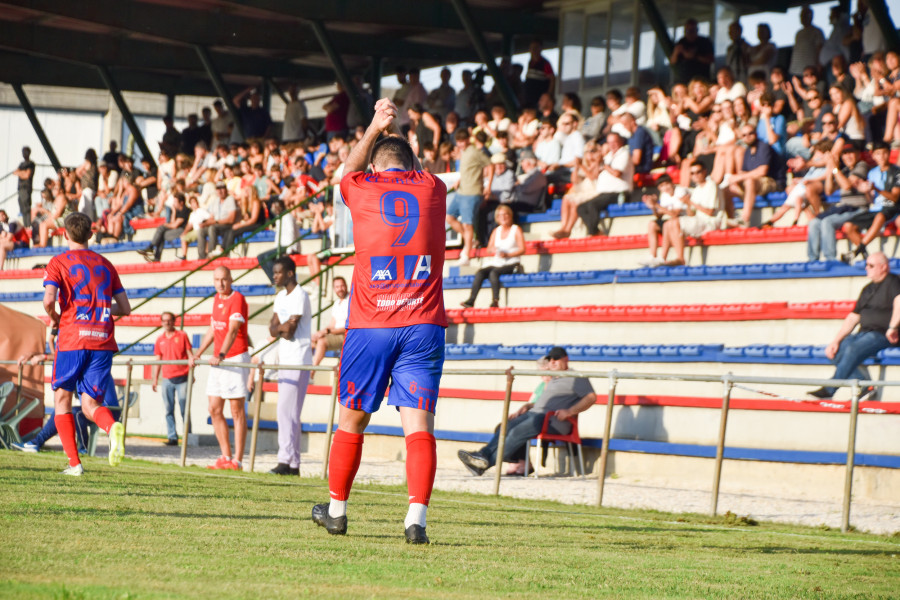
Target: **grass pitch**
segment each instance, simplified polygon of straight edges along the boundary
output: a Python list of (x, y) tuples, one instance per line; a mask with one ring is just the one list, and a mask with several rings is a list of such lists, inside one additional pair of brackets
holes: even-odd
[(605, 509), (436, 491), (429, 513), (430, 546), (407, 546), (403, 537), (406, 496), (405, 487), (356, 486), (350, 501), (348, 536), (331, 536), (310, 521), (311, 505), (329, 498), (323, 480), (214, 472), (127, 460), (116, 470), (97, 459), (87, 459), (84, 478), (59, 476), (65, 461), (57, 452), (31, 455), (0, 450), (0, 598), (298, 598), (664, 598), (897, 598), (900, 594), (900, 539), (764, 523), (753, 526), (739, 519)]

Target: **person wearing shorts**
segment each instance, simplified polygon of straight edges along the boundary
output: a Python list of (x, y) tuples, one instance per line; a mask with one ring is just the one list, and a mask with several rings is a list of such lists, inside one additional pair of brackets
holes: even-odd
[[(461, 152), (459, 171), (460, 175), (459, 186), (446, 209), (448, 223), (452, 229), (463, 237), (463, 246), (458, 264), (463, 267), (469, 264), (471, 251), (473, 246), (475, 216), (482, 201), (490, 195), (490, 186), (493, 175), (490, 158), (485, 149), (487, 134), (482, 131), (476, 132), (470, 144), (467, 132), (460, 131), (456, 135), (456, 143)], [(489, 179), (485, 185), (485, 178)]]
[(334, 299), (331, 311), (332, 318), (328, 326), (312, 334), (311, 341), (315, 348), (312, 365), (319, 365), (324, 358), (327, 351), (338, 351), (342, 348), (346, 333), (346, 326), (349, 304), (348, 290), (346, 280), (339, 276), (334, 278), (333, 283)]
[[(55, 414), (54, 419), (69, 465), (62, 473), (71, 476), (82, 476), (83, 468), (78, 455), (75, 420), (72, 411), (72, 395), (80, 394), (83, 414), (109, 435), (109, 464), (117, 466), (124, 456), (124, 426), (116, 421), (108, 408), (102, 405), (109, 379), (113, 355), (118, 349), (115, 339), (113, 317), (131, 314), (130, 303), (115, 268), (107, 259), (86, 248), (91, 232), (91, 219), (82, 213), (74, 212), (65, 219), (69, 250), (52, 258), (47, 266), (43, 283), (45, 290), (43, 306), (51, 321), (51, 336), (56, 336), (56, 357), (53, 367), (51, 386), (54, 391)], [(55, 310), (58, 301), (60, 312)]]
[[(209, 359), (210, 368), (207, 379), (206, 391), (209, 401), (209, 410), (215, 434), (223, 454), (207, 468), (225, 470), (241, 470), (247, 429), (246, 415), (244, 402), (249, 374), (249, 368), (221, 365), (222, 361), (249, 363), (250, 357), (248, 352), (249, 342), (247, 331), (248, 311), (247, 302), (242, 294), (232, 289), (232, 275), (227, 267), (219, 266), (214, 271), (214, 286), (217, 293), (214, 297), (210, 326), (201, 343), (199, 348), (190, 360), (192, 367), (209, 346), (213, 344), (213, 355)], [(232, 455), (227, 422), (224, 415), (225, 400), (229, 401), (234, 427), (234, 454)]]
[[(342, 197), (351, 211), (356, 252), (346, 336), (342, 352), (340, 371), (340, 418), (329, 456), (329, 481), (330, 503), (316, 504), (312, 511), (312, 520), (332, 534), (346, 534), (347, 527), (346, 504), (361, 458), (364, 433), (373, 412), (379, 409), (390, 382), (388, 404), (398, 409), (406, 440), (409, 507), (404, 524), (407, 543), (427, 544), (426, 514), (436, 471), (436, 447), (434, 435), (434, 416), (443, 364), (446, 321), (442, 285), (446, 188), (442, 181), (422, 169), (407, 141), (393, 135), (377, 141), (397, 117), (397, 107), (386, 98), (377, 102), (373, 120), (345, 163), (345, 174), (341, 182)], [(364, 172), (369, 164), (373, 172)]]

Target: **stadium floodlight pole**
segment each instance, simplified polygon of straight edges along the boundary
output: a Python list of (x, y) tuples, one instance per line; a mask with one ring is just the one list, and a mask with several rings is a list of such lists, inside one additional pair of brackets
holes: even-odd
[(256, 387), (254, 391), (255, 401), (251, 438), (250, 459), (250, 473), (254, 471), (255, 462), (261, 410), (261, 405), (263, 396), (264, 372), (264, 362), (261, 360), (258, 365), (257, 370), (257, 379), (255, 383)]
[(130, 393), (132, 382), (133, 360), (129, 359), (126, 365), (126, 380), (123, 401), (124, 405), (121, 410), (121, 422), (123, 426), (123, 453), (125, 446), (125, 435), (127, 432), (127, 427), (128, 413), (130, 406)]
[(859, 400), (861, 389), (860, 383), (858, 380), (853, 383), (852, 390), (852, 400), (850, 414), (850, 425), (847, 454), (841, 525), (841, 530), (843, 534), (849, 532), (850, 526), (850, 512), (852, 492), (853, 475), (855, 459), (857, 426), (857, 420), (859, 409)]
[(194, 46), (196, 52), (213, 85), (229, 113), (232, 119), (234, 128), (238, 131), (242, 140), (246, 138), (243, 128), (243, 122), (239, 113), (238, 109), (234, 104), (232, 96), (229, 92), (219, 72), (216, 68), (206, 47), (198, 44)]
[(508, 421), (508, 417), (511, 400), (512, 389), (514, 378), (512, 364), (506, 372), (506, 378), (507, 378), (501, 422), (495, 465), (495, 477), (493, 495), (499, 495), (503, 458), (505, 450), (505, 438), (507, 433)]
[(142, 158), (148, 160), (151, 166), (155, 168), (157, 164), (152, 153), (149, 148), (141, 131), (117, 84), (115, 82), (108, 68), (104, 65), (95, 65), (103, 81), (127, 125), (131, 134), (142, 153)]
[(616, 399), (616, 390), (618, 377), (617, 371), (613, 370), (609, 375), (608, 394), (603, 437), (601, 446), (600, 467), (598, 479), (598, 491), (597, 506), (601, 508), (604, 494), (605, 476), (607, 466), (609, 450), (609, 440), (611, 433), (612, 415)]
[(325, 445), (323, 455), (323, 467), (322, 478), (327, 480), (328, 474), (328, 465), (330, 454), (330, 449), (333, 433), (339, 382), (339, 371), (337, 366), (332, 369), (332, 385), (331, 398), (328, 422), (325, 439)]
[(373, 118), (371, 107), (365, 105), (362, 101), (360, 93), (352, 79), (340, 54), (335, 47), (325, 26), (320, 20), (310, 20), (310, 24), (320, 45), (332, 64), (336, 76), (352, 104), (365, 123)]
[(188, 437), (190, 429), (191, 402), (193, 390), (193, 385), (195, 374), (195, 367), (190, 365), (188, 376), (185, 410), (183, 416), (183, 434), (181, 452), (181, 466), (184, 467), (186, 463), (188, 441)]
[(718, 501), (725, 442), (728, 415), (730, 404), (730, 398), (733, 387), (732, 374), (730, 371), (723, 378), (723, 383), (724, 387), (719, 432), (717, 442), (716, 454), (710, 513), (713, 517), (716, 515)]

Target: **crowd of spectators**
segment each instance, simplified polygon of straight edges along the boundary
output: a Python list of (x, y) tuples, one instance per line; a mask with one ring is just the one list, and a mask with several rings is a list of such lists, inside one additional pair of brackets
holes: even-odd
[[(515, 221), (524, 213), (546, 210), (552, 197), (562, 197), (560, 227), (551, 235), (558, 239), (573, 235), (580, 220), (588, 235), (602, 235), (611, 204), (643, 200), (655, 213), (648, 227), (649, 266), (683, 264), (684, 238), (721, 228), (797, 224), (803, 217), (811, 223), (809, 259), (837, 259), (833, 236), (842, 226), (856, 245), (846, 260), (866, 255), (866, 246), (894, 216), (900, 188), (889, 150), (900, 138), (900, 56), (887, 45), (864, 0), (852, 18), (835, 6), (830, 15), (832, 30), (826, 34), (812, 24), (812, 8), (803, 7), (794, 46), (783, 65), (767, 24), (758, 25), (756, 46), (745, 41), (739, 20), (731, 24), (724, 65), (716, 68), (711, 40), (700, 35), (697, 22), (689, 18), (670, 58), (674, 84), (669, 88), (610, 90), (586, 103), (575, 93), (557, 94), (555, 75), (538, 42), (532, 44), (527, 70), (506, 60), (499, 66), (520, 108), (510, 115), (498, 89), (483, 91), (483, 71), (463, 71), (463, 88), (455, 89), (445, 68), (438, 88), (425, 90), (418, 69), (399, 68), (394, 102), (399, 108), (400, 129), (428, 171), (449, 174), (448, 223), (464, 240), (459, 264), (468, 265), (474, 250), (491, 240), (496, 206), (508, 205)], [(68, 211), (79, 210), (93, 217), (97, 241), (131, 239), (134, 218), (147, 216), (164, 219), (142, 254), (149, 261), (159, 261), (166, 242), (181, 240), (180, 258), (187, 258), (190, 243), (197, 241), (197, 257), (206, 257), (259, 227), (276, 212), (290, 212), (289, 231), (279, 239), (287, 246), (301, 227), (327, 233), (334, 219), (329, 188), (340, 180), (344, 161), (361, 134), (363, 119), (342, 86), (324, 105), (324, 123), (313, 123), (293, 84), (281, 127), (275, 126), (254, 88), (247, 88), (233, 98), (242, 127), (235, 127), (221, 100), (188, 117), (188, 126), (179, 132), (167, 118), (156, 166), (121, 153), (113, 143), (100, 161), (92, 148), (82, 164), (45, 181), (40, 201), (28, 210), (33, 246), (46, 246)], [(757, 197), (785, 191), (785, 204), (763, 223), (753, 210)], [(362, 87), (359, 100), (371, 107), (375, 99)], [(236, 129), (242, 129), (246, 141), (236, 141)], [(0, 252), (11, 244), (0, 239)]]

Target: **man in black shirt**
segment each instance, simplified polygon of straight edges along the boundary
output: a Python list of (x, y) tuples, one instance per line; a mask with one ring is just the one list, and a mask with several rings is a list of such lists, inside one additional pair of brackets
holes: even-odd
[(670, 57), (670, 64), (675, 75), (675, 83), (687, 84), (691, 80), (698, 77), (706, 81), (710, 81), (710, 67), (714, 59), (714, 49), (710, 38), (698, 35), (698, 22), (692, 18), (685, 21), (684, 32), (684, 37), (678, 41)]
[(35, 163), (30, 160), (31, 149), (26, 146), (22, 150), (23, 161), (14, 172), (18, 180), (18, 202), (23, 222), (26, 228), (31, 226), (31, 207), (32, 203), (31, 199), (33, 188), (33, 181), (35, 170)]
[(179, 239), (187, 224), (191, 209), (185, 205), (185, 198), (183, 194), (176, 192), (173, 196), (175, 202), (173, 211), (168, 222), (162, 225), (158, 226), (151, 242), (147, 248), (137, 251), (149, 262), (160, 262), (165, 242)]
[[(835, 363), (836, 369), (832, 379), (857, 378), (861, 380), (871, 379), (863, 362), (880, 351), (899, 342), (898, 327), (900, 323), (900, 277), (890, 273), (888, 260), (884, 253), (879, 252), (871, 254), (866, 261), (866, 273), (871, 282), (864, 287), (854, 308), (847, 316), (833, 341), (826, 347), (826, 356)], [(824, 387), (810, 392), (812, 396), (823, 399), (831, 398), (838, 388)], [(851, 333), (858, 324), (860, 330), (856, 333)]]

